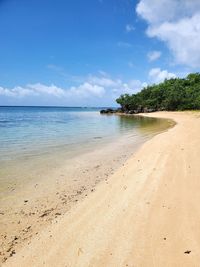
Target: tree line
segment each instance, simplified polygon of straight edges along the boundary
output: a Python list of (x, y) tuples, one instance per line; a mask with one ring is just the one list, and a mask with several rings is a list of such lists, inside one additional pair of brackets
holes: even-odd
[(164, 110), (170, 111), (183, 110), (200, 110), (200, 73), (191, 73), (185, 78), (174, 78), (167, 80), (159, 84), (155, 84), (148, 86), (144, 88), (139, 92), (131, 95), (127, 94), (122, 95), (115, 101), (120, 105), (123, 112), (131, 113), (148, 112)]

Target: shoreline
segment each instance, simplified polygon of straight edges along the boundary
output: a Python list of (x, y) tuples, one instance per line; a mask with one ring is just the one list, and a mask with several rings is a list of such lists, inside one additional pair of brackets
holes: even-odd
[[(0, 215), (1, 217), (1, 229), (0, 233), (1, 241), (1, 258), (3, 262), (16, 253), (24, 246), (28, 244), (34, 236), (38, 235), (47, 225), (51, 224), (53, 220), (57, 219), (67, 213), (82, 200), (88, 197), (91, 193), (95, 191), (99, 184), (103, 182), (107, 182), (110, 176), (121, 167), (132, 154), (145, 142), (151, 138), (151, 136), (137, 139), (129, 133), (120, 137), (116, 138), (109, 143), (105, 143), (96, 147), (95, 150), (83, 151), (83, 153), (65, 161), (50, 173), (49, 171), (46, 173), (36, 169), (37, 172), (41, 172), (40, 176), (28, 182), (22, 179), (21, 185), (15, 184), (10, 185), (5, 197), (1, 199)], [(156, 133), (155, 131), (154, 135), (163, 130), (161, 129)], [(22, 178), (24, 176), (22, 171)]]
[[(67, 213), (52, 221), (48, 227), (31, 240), (27, 246), (23, 248), (15, 255), (8, 259), (5, 266), (35, 266), (44, 264), (48, 266), (85, 266), (125, 266), (154, 266), (155, 262), (157, 266), (195, 266), (200, 258), (197, 247), (195, 247), (196, 238), (191, 239), (191, 231), (187, 227), (190, 218), (182, 222), (183, 216), (187, 210), (175, 194), (179, 188), (174, 188), (176, 182), (181, 184), (180, 188), (185, 190), (188, 184), (188, 175), (195, 179), (196, 185), (199, 185), (197, 179), (199, 169), (198, 162), (194, 160), (194, 155), (190, 158), (184, 146), (192, 150), (200, 148), (200, 143), (194, 138), (200, 127), (197, 119), (198, 113), (175, 112), (173, 113), (162, 112), (150, 114), (141, 114), (145, 116), (171, 119), (176, 121), (176, 126), (155, 136), (146, 142), (107, 180), (98, 185), (96, 189)], [(189, 144), (184, 142), (193, 136), (196, 146), (191, 148)], [(189, 160), (190, 174), (185, 170), (185, 156)], [(184, 194), (180, 196), (190, 202), (186, 190)], [(178, 226), (184, 224), (184, 226), (180, 235)], [(195, 252), (188, 256), (186, 252), (191, 250)], [(191, 127), (194, 123), (198, 124), (193, 131)], [(183, 176), (184, 180), (178, 179), (178, 175)], [(184, 232), (184, 227), (188, 230), (189, 234)], [(183, 246), (185, 240), (190, 244)], [(191, 202), (187, 209), (193, 207)], [(197, 223), (198, 217), (192, 224)], [(179, 234), (177, 241), (176, 230)], [(194, 173), (191, 169), (194, 164)], [(166, 225), (164, 218), (168, 221)], [(177, 163), (180, 169), (176, 168)], [(189, 130), (189, 134), (184, 132)], [(178, 216), (178, 225), (176, 216)], [(151, 248), (148, 247), (151, 242)]]
[[(1, 249), (1, 258), (3, 255), (3, 262), (12, 255), (13, 250), (16, 253), (21, 247), (30, 241), (32, 237), (36, 235), (52, 221), (57, 218), (66, 213), (75, 205), (89, 194), (94, 191), (97, 185), (104, 180), (105, 182), (111, 174), (118, 168), (118, 165), (122, 166), (122, 165), (130, 155), (131, 151), (130, 149), (127, 153), (120, 153), (120, 148), (116, 146), (116, 142), (113, 142), (113, 146), (111, 149), (111, 145), (105, 144), (100, 149), (99, 146), (95, 152), (87, 151), (80, 155), (73, 157), (72, 161), (69, 159), (50, 174), (48, 172), (41, 175), (42, 180), (38, 179), (24, 182), (16, 187), (15, 185), (9, 186), (10, 190), (5, 197), (1, 199), (1, 206), (0, 210), (1, 222)], [(104, 149), (109, 153), (108, 159), (110, 165), (103, 166), (102, 157), (105, 157)], [(119, 153), (119, 154), (111, 159), (111, 151)], [(91, 161), (88, 163), (86, 162), (87, 158)], [(121, 140), (121, 146), (123, 146), (123, 140)], [(47, 180), (48, 175), (49, 175), (48, 181)]]

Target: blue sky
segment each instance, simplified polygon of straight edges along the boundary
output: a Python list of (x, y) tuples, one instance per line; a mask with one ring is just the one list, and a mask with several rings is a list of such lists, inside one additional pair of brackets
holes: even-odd
[(47, 105), (82, 106), (114, 106), (116, 97), (123, 93), (135, 93), (148, 84), (157, 83), (167, 78), (186, 75), (190, 72), (199, 71), (200, 63), (200, 0), (140, 0), (136, 1), (130, 0), (45, 0), (41, 1), (37, 0), (0, 0), (0, 105)]

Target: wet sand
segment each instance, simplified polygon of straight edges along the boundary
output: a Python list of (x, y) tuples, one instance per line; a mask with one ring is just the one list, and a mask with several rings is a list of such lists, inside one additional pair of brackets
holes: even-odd
[(38, 173), (30, 182), (26, 176), (28, 175), (26, 163), (19, 165), (20, 172), (18, 176), (21, 177), (20, 182), (13, 183), (9, 184), (0, 203), (0, 235), (1, 247), (0, 260), (4, 262), (18, 252), (24, 245), (30, 244), (30, 240), (40, 232), (47, 226), (67, 212), (80, 201), (96, 190), (96, 186), (102, 181), (107, 182), (109, 176), (122, 166), (125, 162), (145, 140), (137, 140), (135, 136), (129, 135), (117, 139), (109, 144), (105, 144), (97, 147), (94, 151), (88, 151), (65, 161), (54, 169), (51, 167), (48, 171), (48, 165), (36, 170), (29, 176), (31, 177)]

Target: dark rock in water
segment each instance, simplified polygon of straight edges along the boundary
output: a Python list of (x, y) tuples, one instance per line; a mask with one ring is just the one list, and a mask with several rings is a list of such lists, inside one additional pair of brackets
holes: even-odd
[(139, 108), (132, 110), (128, 110), (124, 113), (128, 114), (132, 114), (145, 113), (149, 113), (157, 111), (155, 109), (151, 109), (139, 107)]
[(114, 113), (116, 111), (110, 108), (107, 109), (103, 110), (100, 111), (100, 114), (105, 114)]
[(119, 113), (123, 113), (123, 110), (120, 108), (115, 109), (109, 108), (107, 109), (100, 110), (100, 114), (108, 114)]
[(100, 114), (107, 114), (120, 113), (131, 114), (146, 113), (156, 112), (158, 110), (151, 108), (144, 108), (141, 106), (140, 106), (136, 109), (121, 109), (123, 108), (113, 109), (111, 108), (100, 110)]

